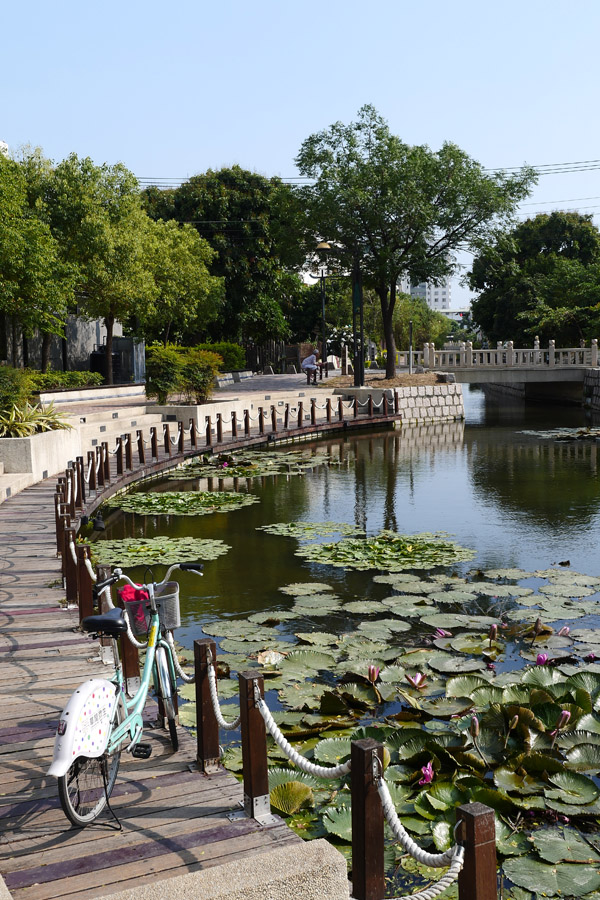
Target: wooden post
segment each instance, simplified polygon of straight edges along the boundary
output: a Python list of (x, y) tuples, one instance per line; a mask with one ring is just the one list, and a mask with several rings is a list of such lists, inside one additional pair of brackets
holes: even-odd
[(266, 730), (263, 718), (256, 705), (253, 686), (257, 685), (261, 695), (264, 696), (264, 679), (254, 671), (239, 673), (240, 702), (244, 795), (244, 808), (247, 815), (253, 819), (270, 814), (266, 740)]
[(78, 544), (76, 549), (78, 560), (79, 602), (79, 621), (88, 616), (93, 615), (94, 610), (92, 589), (93, 583), (84, 560), (90, 559), (90, 546), (83, 544)]
[(163, 439), (165, 455), (171, 457), (171, 447), (170, 428), (169, 423), (163, 423)]
[(298, 407), (298, 428), (302, 428), (303, 426), (303, 402), (299, 400)]
[(208, 656), (209, 650), (216, 670), (216, 643), (209, 638), (194, 640), (195, 687), (196, 703), (197, 737), (197, 761), (200, 771), (208, 774), (217, 770), (219, 766), (219, 728), (214, 712), (210, 692), (208, 674)]
[(76, 532), (75, 528), (70, 525), (64, 529), (64, 539), (65, 543), (64, 548), (66, 598), (68, 606), (74, 606), (78, 604), (77, 564), (73, 559), (70, 543), (75, 542)]
[(236, 439), (238, 434), (237, 425), (237, 415), (235, 410), (231, 412), (231, 429), (232, 439)]
[(143, 430), (136, 430), (137, 440), (138, 458), (140, 466), (145, 466), (145, 449), (143, 435)]
[(122, 437), (118, 438), (116, 459), (117, 475), (123, 475), (123, 435)]
[(341, 397), (339, 397), (338, 402), (338, 418), (341, 423), (344, 419), (344, 412), (343, 401)]
[(104, 474), (103, 453), (102, 446), (96, 446), (96, 457), (95, 464), (96, 468), (97, 490), (100, 494), (104, 487), (105, 481)]
[(198, 447), (197, 446), (197, 440), (196, 423), (194, 418), (190, 418), (189, 422), (190, 428), (190, 446), (194, 448)]
[(263, 407), (258, 407), (258, 416), (259, 432), (261, 435), (264, 434), (264, 412)]
[(285, 403), (284, 424), (284, 428), (286, 431), (289, 427), (289, 412), (290, 410), (289, 403)]
[(273, 404), (271, 407), (271, 426), (273, 432), (277, 432), (277, 412), (276, 408)]
[(457, 839), (465, 848), (464, 864), (458, 880), (459, 890), (459, 900), (497, 900), (497, 879), (494, 811), (481, 803), (476, 802), (460, 806), (457, 811)]
[[(132, 697), (140, 685), (140, 676), (139, 653), (138, 649), (130, 641), (127, 633), (121, 635), (120, 642), (121, 659), (126, 691)], [(126, 603), (121, 599), (117, 593), (116, 605), (123, 609)]]
[(55, 515), (55, 521), (56, 543), (56, 549), (57, 555), (59, 555), (60, 549), (59, 529), (63, 527), (60, 520), (60, 514), (59, 510), (62, 503), (62, 494), (58, 492), (54, 493)]
[(223, 441), (223, 431), (222, 418), (222, 414), (218, 412), (216, 415), (216, 427), (217, 441), (220, 445)]
[(66, 469), (67, 483), (67, 498), (68, 496), (67, 504), (69, 507), (69, 514), (73, 520), (76, 516), (76, 510), (75, 497), (76, 489), (74, 471), (72, 467)]
[[(100, 637), (101, 655), (106, 664), (112, 662), (112, 639), (108, 637)], [(103, 565), (96, 566), (97, 578), (98, 581), (103, 581), (111, 575), (112, 569), (110, 565)], [(105, 613), (110, 609), (105, 592), (102, 592), (98, 601), (98, 613)]]
[(212, 425), (210, 416), (206, 416), (206, 445), (211, 447), (212, 443)]
[(311, 400), (311, 425), (316, 425), (316, 401), (313, 397)]
[(244, 432), (245, 436), (250, 436), (250, 415), (248, 410), (244, 410), (243, 414), (244, 418)]
[(131, 433), (128, 433), (124, 435), (123, 434), (122, 439), (125, 443), (125, 467), (127, 471), (131, 472), (133, 469), (133, 461), (132, 444)]
[(96, 465), (96, 455), (94, 451), (88, 451), (87, 455), (87, 459), (88, 469), (90, 473), (89, 480), (89, 491), (97, 492)]
[(178, 425), (178, 433), (177, 452), (181, 454), (185, 453), (184, 452), (184, 433), (183, 422), (179, 420)]
[(104, 479), (106, 484), (109, 484), (111, 479), (110, 466), (110, 457), (109, 453), (108, 442), (104, 441), (106, 442), (102, 442), (102, 449), (104, 469)]
[(68, 505), (62, 502), (59, 506), (59, 523), (57, 535), (58, 540), (57, 541), (58, 552), (62, 558), (61, 564), (63, 577), (66, 571), (65, 564), (65, 531), (70, 525), (70, 517), (68, 513)]
[(85, 477), (84, 460), (83, 456), (77, 456), (76, 459), (79, 484), (79, 506), (82, 510), (85, 506), (86, 496)]
[(359, 405), (358, 396), (355, 395), (354, 400), (354, 418), (358, 418)]
[(326, 419), (327, 423), (331, 423), (332, 419), (331, 399), (328, 397), (326, 400)]
[(397, 390), (394, 390), (394, 414), (397, 415), (399, 414), (399, 395)]
[(373, 412), (374, 408), (373, 401), (373, 395), (370, 393), (368, 396), (368, 415), (371, 419), (373, 416)]
[(158, 444), (157, 429), (154, 425), (150, 428), (151, 442), (151, 455), (152, 459), (158, 459)]
[[(381, 900), (385, 895), (384, 872), (384, 818), (382, 805), (377, 789), (375, 775), (383, 771), (383, 744), (370, 738), (351, 742), (352, 843), (352, 896), (357, 900)], [(375, 759), (379, 759), (379, 767)]]

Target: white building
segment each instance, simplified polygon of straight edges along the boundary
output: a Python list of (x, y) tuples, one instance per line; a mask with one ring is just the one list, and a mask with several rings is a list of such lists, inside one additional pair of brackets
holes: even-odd
[(411, 296), (424, 299), (429, 307), (437, 311), (444, 311), (450, 309), (451, 295), (451, 279), (448, 277), (440, 283), (436, 284), (429, 282), (424, 282), (417, 284), (411, 284), (407, 278), (403, 278), (400, 285), (401, 290)]

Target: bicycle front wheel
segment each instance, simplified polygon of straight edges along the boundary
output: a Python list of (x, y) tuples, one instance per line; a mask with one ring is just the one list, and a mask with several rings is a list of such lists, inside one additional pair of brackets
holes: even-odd
[[(114, 787), (119, 768), (121, 751), (119, 747), (111, 754), (105, 753), (99, 758), (81, 757), (76, 758), (64, 776), (58, 777), (58, 792), (63, 811), (72, 824), (83, 827), (94, 821), (105, 807)], [(123, 717), (122, 705), (118, 702), (115, 717), (115, 725), (122, 721)]]
[(159, 697), (162, 701), (165, 716), (167, 720), (170, 739), (174, 751), (178, 750), (179, 742), (176, 727), (176, 715), (174, 699), (176, 688), (172, 680), (168, 664), (167, 655), (163, 647), (157, 647), (155, 662)]

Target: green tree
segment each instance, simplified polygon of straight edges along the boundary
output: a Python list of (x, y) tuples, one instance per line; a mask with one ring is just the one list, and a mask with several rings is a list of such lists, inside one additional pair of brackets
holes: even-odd
[(59, 243), (62, 259), (76, 274), (77, 281), (76, 294), (79, 312), (92, 318), (103, 317), (106, 326), (107, 382), (113, 382), (112, 359), (113, 328), (116, 320), (123, 322), (152, 302), (157, 289), (147, 259), (149, 220), (141, 205), (137, 182), (134, 175), (122, 165), (95, 165), (90, 158), (80, 159), (74, 153), (56, 166), (45, 194), (53, 234)]
[(410, 296), (406, 294), (399, 294), (394, 315), (394, 333), (396, 345), (402, 349), (409, 349), (409, 324), (412, 320), (412, 336), (414, 348), (422, 348), (426, 342), (432, 342), (439, 347), (446, 341), (448, 334), (452, 332), (454, 326), (451, 320), (438, 311), (431, 309), (423, 298)]
[(0, 154), (0, 309), (13, 319), (13, 363), (16, 362), (16, 322), (20, 323), (25, 337), (32, 337), (37, 328), (45, 335), (63, 333), (68, 301), (72, 295), (72, 282), (60, 259), (59, 248), (45, 219), (43, 205), (29, 194), (27, 174), (24, 166)]
[(597, 336), (599, 322), (600, 286), (600, 233), (593, 223), (591, 216), (558, 211), (548, 214), (542, 214), (519, 224), (511, 230), (497, 232), (491, 241), (481, 247), (468, 276), (468, 283), (479, 295), (472, 305), (473, 318), (492, 342), (512, 339), (518, 346), (530, 344), (534, 335), (555, 339), (564, 345)]
[(257, 341), (286, 338), (288, 327), (282, 312), (290, 286), (285, 265), (279, 257), (273, 230), (273, 218), (280, 214), (280, 205), (275, 201), (285, 189), (277, 179), (268, 179), (258, 174), (235, 166), (195, 176), (175, 190), (160, 192), (154, 187), (143, 193), (145, 208), (153, 218), (175, 218), (179, 223), (191, 223), (216, 252), (210, 267), (211, 274), (224, 279), (225, 298), (221, 316), (208, 329), (213, 340), (248, 338)]
[(388, 352), (387, 376), (394, 375), (395, 344), (393, 324), (399, 281), (406, 274), (415, 282), (440, 279), (454, 270), (453, 252), (475, 246), (489, 234), (493, 222), (508, 218), (527, 193), (535, 177), (530, 168), (513, 177), (486, 174), (480, 165), (452, 143), (445, 143), (437, 153), (424, 146), (409, 146), (396, 137), (370, 104), (360, 109), (357, 121), (347, 126), (339, 122), (303, 141), (296, 162), (301, 175), (313, 179), (315, 183), (296, 188), (298, 225), (308, 254), (324, 238), (332, 245), (339, 270), (351, 271), (359, 265), (364, 285), (379, 296), (385, 344)]
[(180, 226), (173, 220), (166, 222), (149, 222), (146, 250), (156, 289), (153, 302), (148, 304), (141, 314), (141, 329), (144, 335), (151, 340), (160, 338), (165, 346), (175, 337), (180, 339), (200, 322), (205, 326), (217, 317), (222, 303), (222, 279), (209, 275), (209, 267), (215, 254), (208, 244), (191, 225)]

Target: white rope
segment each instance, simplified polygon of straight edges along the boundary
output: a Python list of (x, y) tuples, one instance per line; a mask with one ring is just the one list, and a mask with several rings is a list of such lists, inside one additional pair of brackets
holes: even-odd
[(451, 864), (458, 848), (458, 844), (441, 854), (431, 854), (421, 848), (408, 834), (397, 815), (386, 783), (383, 777), (379, 777), (377, 785), (377, 789), (380, 796), (385, 817), (395, 837), (405, 850), (419, 862), (431, 867), (445, 867)]
[(93, 459), (89, 459), (88, 472), (86, 477), (84, 474), (84, 478), (85, 482), (89, 484), (90, 479), (93, 466)]
[(121, 446), (122, 448), (122, 442), (120, 438), (118, 438), (117, 441), (117, 445), (114, 450), (107, 449), (110, 455), (115, 455), (118, 451)]
[(87, 569), (89, 575), (92, 582), (97, 582), (97, 576), (91, 564), (90, 560), (86, 555), (84, 560), (86, 569)]
[(392, 898), (392, 900), (432, 900), (442, 893), (456, 881), (462, 869), (464, 861), (464, 847), (457, 846), (451, 863), (448, 872), (435, 884), (417, 893), (400, 897)]
[(130, 437), (126, 436), (124, 441), (121, 440), (121, 444), (122, 443), (124, 448), (126, 448), (129, 444), (129, 438)]
[(71, 478), (67, 478), (67, 496), (66, 503), (69, 504), (71, 503), (72, 493), (72, 483)]
[(70, 537), (69, 544), (70, 551), (72, 559), (76, 565), (78, 561), (77, 556), (75, 545), (72, 538), (72, 534)]
[(166, 639), (170, 647), (175, 670), (179, 676), (185, 683), (190, 684), (195, 682), (195, 674), (191, 676), (185, 673), (180, 664), (178, 658), (173, 636), (172, 632), (168, 631), (166, 633)]
[(173, 446), (177, 444), (179, 441), (179, 437), (178, 435), (174, 438), (170, 436), (170, 441)]
[(382, 406), (384, 402), (384, 401), (383, 397), (378, 403), (373, 402), (373, 406), (374, 408), (378, 408)]
[(123, 609), (123, 613), (127, 626), (127, 635), (129, 640), (133, 646), (139, 649), (145, 649), (148, 645), (148, 639), (144, 642), (139, 642), (135, 637), (132, 630), (128, 613), (126, 609)]
[(102, 454), (99, 454), (97, 458), (96, 469), (96, 473), (98, 474), (100, 470), (100, 468), (102, 461)]
[(256, 699), (256, 704), (265, 722), (266, 727), (278, 745), (290, 759), (304, 772), (320, 778), (337, 779), (349, 773), (351, 766), (350, 760), (336, 767), (326, 767), (317, 765), (309, 761), (295, 750), (283, 735), (272, 717), (264, 699), (259, 696)]
[(241, 715), (229, 723), (223, 718), (217, 692), (216, 676), (211, 653), (209, 649), (207, 653), (208, 661), (208, 675), (211, 700), (216, 719), (220, 727), (226, 730), (234, 730), (238, 728), (241, 720)]

